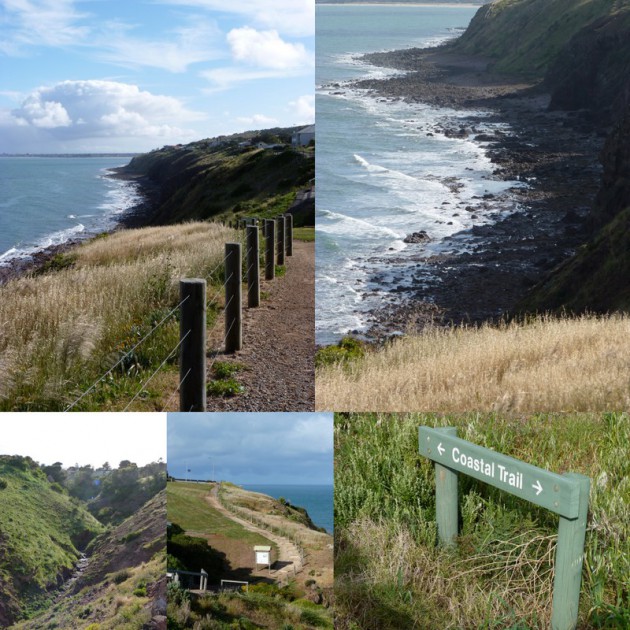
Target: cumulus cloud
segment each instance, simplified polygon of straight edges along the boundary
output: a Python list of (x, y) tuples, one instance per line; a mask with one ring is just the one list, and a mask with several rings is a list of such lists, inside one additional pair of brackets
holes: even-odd
[(258, 31), (248, 26), (234, 29), (228, 33), (227, 38), (234, 59), (238, 62), (260, 67), (278, 69), (308, 68), (313, 65), (313, 57), (301, 43), (292, 43), (284, 41), (276, 30)]
[(201, 115), (186, 109), (179, 100), (166, 96), (157, 95), (141, 90), (138, 86), (114, 81), (86, 80), (82, 81), (65, 81), (50, 87), (41, 87), (35, 90), (23, 101), (22, 105), (0, 119), (3, 131), (11, 131), (14, 138), (17, 130), (36, 129), (46, 133), (41, 140), (74, 141), (95, 138), (157, 138), (170, 139), (188, 136), (192, 133), (178, 126), (200, 119)]

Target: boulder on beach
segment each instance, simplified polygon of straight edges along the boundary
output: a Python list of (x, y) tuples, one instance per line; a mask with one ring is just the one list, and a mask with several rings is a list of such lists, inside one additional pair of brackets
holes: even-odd
[(422, 243), (426, 243), (431, 241), (431, 237), (427, 233), (426, 231), (422, 230), (421, 231), (412, 233), (407, 235), (404, 239), (404, 243), (410, 243), (415, 244)]

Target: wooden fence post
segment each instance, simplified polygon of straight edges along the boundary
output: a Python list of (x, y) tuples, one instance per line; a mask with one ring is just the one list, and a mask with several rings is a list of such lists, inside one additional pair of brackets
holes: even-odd
[(277, 216), (278, 228), (278, 246), (277, 250), (278, 258), (278, 265), (283, 266), (285, 263), (285, 253), (286, 231), (286, 221), (284, 215)]
[(293, 256), (293, 215), (289, 213), (285, 214), (287, 230), (286, 228), (287, 235), (286, 250), (286, 256)]
[(194, 278), (180, 280), (180, 302), (182, 302), (180, 320), (180, 368), (179, 372), (180, 382), (180, 411), (206, 411), (206, 280)]
[[(436, 462), (435, 467), (436, 493), (436, 518), (440, 543), (445, 546), (449, 546), (453, 545), (458, 534), (458, 473)], [(440, 432), (449, 435), (457, 436), (457, 427), (445, 427), (439, 429)]]
[(265, 222), (265, 280), (273, 280), (275, 276), (275, 221), (270, 219)]
[(225, 352), (232, 353), (242, 349), (242, 270), (241, 243), (225, 243), (225, 327), (226, 343)]
[(259, 248), (258, 227), (254, 224), (247, 227), (247, 254), (246, 258), (247, 270), (248, 296), (248, 307), (253, 308), (260, 306), (259, 258)]

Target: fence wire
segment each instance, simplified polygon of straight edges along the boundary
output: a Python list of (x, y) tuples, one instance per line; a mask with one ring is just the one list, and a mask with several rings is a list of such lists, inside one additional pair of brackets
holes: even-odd
[(167, 362), (177, 351), (181, 345), (189, 335), (192, 332), (189, 329), (181, 338), (177, 345), (175, 347), (164, 360), (160, 365), (142, 385), (141, 387), (124, 409), (123, 411), (127, 411), (131, 405), (145, 388), (148, 383), (152, 380)]
[(189, 369), (179, 383), (178, 386), (171, 395), (161, 410), (161, 412), (166, 411), (172, 400), (177, 393), (180, 392), (182, 386), (192, 370), (190, 367)]
[(72, 403), (63, 411), (67, 412), (71, 409), (109, 375), (128, 357), (143, 343), (161, 326), (188, 300), (189, 296), (188, 296), (175, 307), (154, 327), (138, 342), (126, 353), (104, 374), (98, 379)]

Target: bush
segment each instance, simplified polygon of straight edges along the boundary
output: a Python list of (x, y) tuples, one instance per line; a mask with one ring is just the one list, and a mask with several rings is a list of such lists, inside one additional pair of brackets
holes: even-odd
[(0, 490), (6, 489), (8, 485), (8, 482), (4, 479), (0, 479)]
[(339, 341), (337, 345), (323, 347), (316, 353), (315, 362), (316, 367), (320, 367), (333, 364), (345, 362), (362, 358), (366, 352), (366, 344), (352, 337), (345, 337)]
[(207, 386), (207, 393), (212, 396), (231, 397), (244, 392), (244, 387), (234, 379), (231, 378), (226, 380), (214, 380), (209, 382)]
[(113, 575), (112, 579), (115, 584), (120, 584), (125, 581), (130, 577), (130, 573), (126, 570), (122, 570)]

